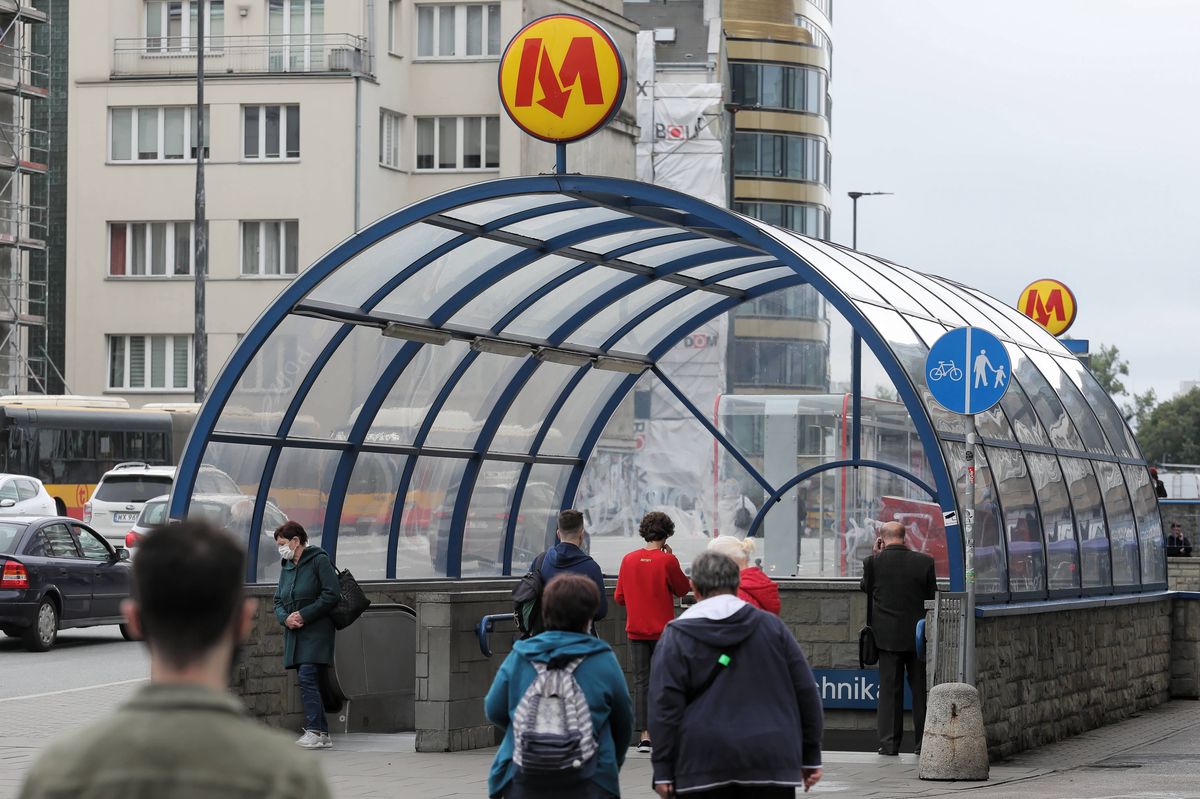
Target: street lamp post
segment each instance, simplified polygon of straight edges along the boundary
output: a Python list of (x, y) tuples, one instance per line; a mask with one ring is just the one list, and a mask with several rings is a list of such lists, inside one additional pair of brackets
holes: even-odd
[(890, 192), (862, 192), (852, 191), (847, 193), (852, 201), (852, 249), (857, 250), (857, 202), (860, 197), (869, 196), (894, 195)]

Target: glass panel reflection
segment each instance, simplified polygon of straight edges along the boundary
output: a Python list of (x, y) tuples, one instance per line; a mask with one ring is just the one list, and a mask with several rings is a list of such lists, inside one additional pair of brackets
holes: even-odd
[[(398, 486), (407, 461), (405, 454), (361, 452), (357, 457), (347, 488), (340, 521), (337, 560), (339, 568), (349, 568), (358, 579), (382, 579), (386, 576), (387, 546)], [(403, 546), (412, 540), (402, 537), (397, 559), (397, 577), (404, 578), (433, 576), (427, 547), (416, 548)]]
[[(209, 442), (201, 459), (201, 469), (205, 471), (213, 470), (229, 477), (239, 488), (241, 494), (207, 494), (203, 489), (193, 492), (188, 511), (188, 518), (199, 517), (227, 530), (244, 548), (250, 540), (255, 498), (269, 451), (267, 447), (215, 442)], [(256, 578), (257, 582), (268, 582), (268, 572), (273, 566), (277, 574), (279, 560), (271, 534), (285, 519), (277, 507), (272, 503), (265, 509), (259, 535), (254, 537), (258, 551), (258, 568)]]
[(1043, 545), (1043, 536), (1035, 495), (1027, 466), (1022, 453), (1017, 450), (995, 447), (982, 447), (992, 471), (999, 494), (1008, 551), (1009, 573), (1009, 587), (1012, 594), (1045, 593), (1045, 555)]
[(376, 312), (426, 320), (439, 309), (445, 301), (462, 289), (466, 283), (483, 274), (507, 259), (526, 251), (522, 248), (485, 239), (473, 239), (430, 263), (402, 283), (375, 307)]
[[(251, 360), (228, 399), (216, 423), (218, 431), (275, 435), (297, 389), (323, 349), (341, 325), (328, 321), (289, 315), (271, 334)], [(291, 428), (294, 435), (308, 435), (312, 425), (298, 419)]]
[(537, 239), (544, 241), (568, 232), (580, 230), (589, 226), (622, 218), (627, 215), (606, 208), (596, 207), (585, 208), (546, 214), (518, 222), (501, 229), (505, 232)]
[(509, 275), (486, 289), (470, 301), (447, 321), (449, 326), (491, 330), (500, 319), (529, 296), (554, 278), (578, 266), (582, 263), (557, 255), (549, 255)]
[(1094, 377), (1077, 358), (1059, 356), (1054, 359), (1083, 393), (1085, 400), (1098, 417), (1109, 442), (1116, 454), (1126, 457), (1134, 457), (1140, 454), (1133, 436), (1112, 399), (1100, 386)]
[(359, 307), (390, 278), (399, 273), (430, 251), (460, 236), (459, 232), (423, 223), (405, 228), (372, 246), (346, 262), (326, 278), (307, 295), (306, 299)]
[(494, 411), (501, 396), (508, 388), (516, 372), (528, 359), (488, 353), (482, 353), (477, 356), (452, 390), (437, 416), (426, 442), (431, 447), (473, 448), (483, 425)]
[(601, 266), (595, 266), (559, 286), (531, 305), (503, 329), (509, 335), (524, 336), (536, 339), (546, 339), (565, 322), (589, 304), (604, 294), (626, 282), (640, 280), (628, 273)]
[[(563, 497), (572, 467), (546, 464), (535, 464), (531, 469), (522, 498), (513, 546), (511, 574), (518, 575), (527, 571), (535, 557), (554, 543), (557, 524), (557, 515), (563, 504)], [(596, 550), (598, 539), (593, 530), (593, 518), (585, 511), (585, 529), (589, 534), (585, 539), (585, 547), (595, 557), (599, 557)], [(583, 510), (582, 505), (575, 505)]]
[(569, 379), (577, 373), (578, 367), (546, 362), (539, 365), (507, 412), (489, 449), (493, 452), (527, 453), (540, 428), (551, 405), (559, 396)]
[(1157, 584), (1166, 582), (1165, 544), (1160, 513), (1154, 489), (1150, 481), (1147, 468), (1143, 466), (1123, 465), (1122, 469), (1132, 498), (1137, 523), (1141, 560), (1141, 580), (1143, 584)]
[[(998, 496), (986, 458), (976, 458), (976, 516), (974, 529), (976, 581), (978, 594), (999, 596), (1007, 593), (1009, 584), (1007, 563), (1002, 530), (1002, 519)], [(950, 475), (954, 480), (959, 509), (965, 507), (964, 495), (966, 480), (965, 445), (958, 442), (942, 441)]]
[[(648, 246), (654, 246), (653, 241), (660, 238), (672, 237), (680, 233), (679, 229), (668, 227), (661, 227), (618, 233), (600, 237), (575, 245), (578, 249), (597, 254), (606, 254), (639, 243), (644, 243)], [(691, 234), (698, 237), (699, 234)]]
[(1038, 366), (1050, 385), (1054, 387), (1059, 398), (1068, 412), (1088, 451), (1108, 454), (1112, 452), (1100, 427), (1097, 418), (1075, 384), (1069, 379), (1052, 356), (1038, 350), (1028, 350), (1027, 354)]
[(407, 342), (382, 336), (376, 327), (355, 327), (322, 369), (301, 407), (298, 418), (313, 426), (302, 435), (308, 437), (347, 440), (352, 425), (368, 395), (374, 390), (382, 373), (397, 356)]
[(455, 340), (442, 347), (427, 345), (423, 346), (401, 374), (390, 390), (368, 431), (366, 442), (382, 444), (411, 444), (429, 412), (431, 406), (440, 392), (446, 380), (470, 350), (465, 342)]
[(1095, 460), (1094, 465), (1101, 489), (1107, 518), (1110, 537), (1113, 585), (1117, 587), (1137, 586), (1140, 582), (1139, 545), (1131, 501), (1119, 465)]
[(505, 540), (515, 488), (522, 468), (522, 464), (488, 461), (484, 461), (472, 493), (463, 534), (462, 577), (498, 576), (502, 573)]
[(1041, 371), (1027, 355), (1025, 351), (1015, 346), (1006, 345), (1012, 364), (1012, 374), (1021, 385), (1055, 446), (1065, 449), (1083, 451), (1083, 444), (1058, 394), (1043, 375)]
[(568, 336), (568, 341), (579, 346), (598, 347), (606, 341), (625, 323), (659, 301), (681, 290), (677, 284), (660, 281), (655, 281), (633, 291), (599, 310)]
[(1055, 456), (1025, 452), (1040, 510), (1046, 545), (1048, 586), (1051, 591), (1078, 589), (1081, 584), (1078, 547), (1071, 506), (1065, 481)]
[(726, 260), (738, 257), (748, 257), (751, 253), (745, 249), (732, 246), (726, 242), (710, 239), (700, 239), (691, 241), (669, 243), (628, 254), (623, 259), (639, 264), (652, 267), (658, 267), (682, 258), (703, 253), (711, 253), (714, 260)]
[(539, 454), (572, 456), (577, 455), (580, 447), (589, 433), (604, 405), (628, 375), (610, 371), (591, 369), (574, 389), (555, 417), (546, 421), (550, 427), (539, 449)]
[(445, 212), (446, 216), (480, 225), (484, 225), (517, 213), (569, 201), (574, 199), (561, 194), (524, 194), (483, 201), (467, 205)]
[(695, 291), (675, 300), (668, 306), (658, 311), (643, 321), (612, 345), (611, 350), (640, 355), (647, 355), (654, 349), (664, 342), (664, 337), (670, 335), (682, 325), (688, 324), (689, 328), (694, 327), (701, 322), (696, 318), (712, 307), (729, 299), (724, 296), (702, 291)]
[[(281, 452), (272, 480), (267, 499), (278, 508), (287, 519), (301, 524), (308, 534), (310, 545), (321, 546), (326, 505), (329, 491), (340, 454), (334, 451), (286, 447)], [(280, 572), (280, 561), (276, 552), (265, 572), (266, 582), (277, 582)]]
[[(409, 539), (399, 551), (412, 553), (424, 546), (432, 562), (432, 571), (435, 576), (446, 576), (447, 552), (454, 506), (467, 460), (422, 457), (417, 460), (404, 502), (400, 531), (401, 539)], [(399, 576), (401, 563), (398, 552), (397, 571)]]
[(1111, 557), (1102, 495), (1090, 462), (1082, 459), (1063, 457), (1060, 461), (1069, 490), (1080, 544), (1081, 557), (1082, 587), (1086, 589), (1109, 588), (1112, 584)]

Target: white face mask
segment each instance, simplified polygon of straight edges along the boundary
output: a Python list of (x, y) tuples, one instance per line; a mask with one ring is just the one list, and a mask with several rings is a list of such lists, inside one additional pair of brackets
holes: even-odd
[(289, 545), (287, 543), (279, 545), (278, 550), (280, 557), (285, 560), (289, 560), (293, 558), (294, 554)]

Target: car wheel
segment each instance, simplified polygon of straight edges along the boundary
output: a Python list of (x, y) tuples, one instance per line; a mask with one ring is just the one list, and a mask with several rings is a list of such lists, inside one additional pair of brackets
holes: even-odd
[(58, 610), (50, 599), (44, 599), (38, 608), (33, 625), (23, 632), (23, 641), (27, 649), (34, 652), (45, 652), (52, 648), (56, 641), (58, 633)]
[(122, 636), (126, 641), (134, 641), (138, 640), (132, 633), (127, 624), (120, 624), (119, 629)]

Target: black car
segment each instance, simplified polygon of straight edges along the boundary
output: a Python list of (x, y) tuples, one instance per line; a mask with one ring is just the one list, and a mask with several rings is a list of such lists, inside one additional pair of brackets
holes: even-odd
[(60, 629), (116, 624), (121, 624), (121, 632), (128, 639), (129, 635), (121, 617), (120, 603), (131, 594), (131, 571), (128, 553), (123, 547), (115, 549), (100, 535), (83, 523), (67, 517), (18, 517), (0, 517), (0, 630), (10, 637), (20, 637), (30, 651), (46, 651), (55, 644)]

